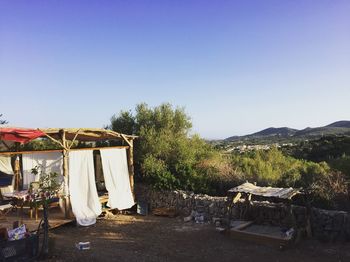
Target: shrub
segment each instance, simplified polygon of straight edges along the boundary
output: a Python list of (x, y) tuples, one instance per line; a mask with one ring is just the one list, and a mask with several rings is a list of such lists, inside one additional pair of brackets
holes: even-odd
[[(136, 105), (135, 114), (130, 113), (133, 111), (123, 111), (111, 118), (110, 128), (118, 132), (127, 130), (140, 137), (135, 142), (135, 170), (138, 175), (138, 179), (149, 183), (159, 189), (180, 189), (191, 190), (197, 192), (212, 192), (210, 184), (211, 179), (214, 175), (212, 170), (203, 170), (203, 166), (199, 165), (205, 160), (220, 155), (220, 153), (212, 148), (212, 146), (207, 143), (197, 135), (189, 136), (190, 129), (192, 126), (190, 119), (185, 113), (183, 108), (174, 108), (169, 104), (163, 104), (157, 107), (151, 108), (146, 104)], [(125, 123), (127, 127), (121, 129)]]
[(284, 156), (277, 148), (273, 148), (267, 151), (260, 151), (252, 152), (241, 155), (233, 155), (232, 160), (232, 164), (238, 167), (243, 174), (244, 179), (255, 182), (259, 185), (302, 188), (306, 194), (310, 202), (317, 206), (327, 208), (336, 208), (349, 209), (348, 198), (349, 200), (346, 178), (343, 173), (339, 172), (333, 171), (326, 162), (317, 163), (309, 161), (296, 159), (289, 156)]

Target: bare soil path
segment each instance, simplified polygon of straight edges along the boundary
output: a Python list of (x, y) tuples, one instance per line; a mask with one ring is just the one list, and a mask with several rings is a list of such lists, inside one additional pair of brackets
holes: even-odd
[[(142, 217), (136, 216), (118, 215), (114, 220), (99, 220), (95, 226), (86, 228), (69, 225), (56, 229), (50, 233), (50, 237), (54, 240), (55, 244), (50, 261), (153, 261), (230, 261), (281, 261), (285, 262), (292, 261), (350, 261), (350, 243), (327, 244), (316, 241), (303, 241), (298, 246), (282, 251), (276, 248), (233, 239), (216, 231), (214, 226), (205, 224), (184, 223), (181, 218), (167, 218), (151, 216)], [(80, 241), (91, 241), (91, 249), (83, 251), (76, 249), (75, 244)]]

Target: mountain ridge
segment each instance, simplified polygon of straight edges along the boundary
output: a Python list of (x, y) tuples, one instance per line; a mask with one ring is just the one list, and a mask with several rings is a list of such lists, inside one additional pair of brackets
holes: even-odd
[(260, 139), (272, 139), (277, 138), (281, 139), (286, 138), (284, 139), (291, 138), (311, 138), (318, 137), (326, 135), (350, 135), (350, 121), (346, 120), (340, 120), (342, 121), (337, 121), (327, 125), (319, 127), (307, 127), (300, 130), (288, 127), (270, 127), (254, 133), (246, 135), (240, 136), (232, 136), (223, 140), (228, 142), (233, 141), (245, 140)]

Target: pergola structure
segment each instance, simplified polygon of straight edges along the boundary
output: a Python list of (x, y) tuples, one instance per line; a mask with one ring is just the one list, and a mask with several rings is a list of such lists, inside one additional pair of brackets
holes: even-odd
[(93, 142), (109, 140), (119, 140), (123, 141), (128, 145), (124, 146), (113, 146), (113, 148), (127, 148), (127, 153), (130, 185), (133, 193), (134, 191), (134, 175), (133, 152), (133, 141), (138, 136), (122, 134), (111, 130), (92, 128), (56, 128), (34, 129), (12, 128), (0, 128), (0, 141), (9, 148), (8, 145), (13, 142), (26, 143), (37, 138), (47, 138), (56, 143), (60, 149), (39, 151), (12, 151), (0, 152), (3, 155), (9, 154), (7, 155), (26, 154), (36, 152), (62, 152), (63, 156), (63, 175), (66, 183), (68, 179), (68, 159), (69, 151), (78, 150), (85, 150), (89, 149), (94, 150), (102, 149), (104, 147), (78, 148), (72, 148), (75, 142), (79, 141), (86, 142)]

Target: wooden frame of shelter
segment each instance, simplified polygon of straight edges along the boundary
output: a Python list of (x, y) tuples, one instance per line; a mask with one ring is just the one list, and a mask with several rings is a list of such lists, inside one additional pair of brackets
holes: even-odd
[[(289, 215), (293, 216), (292, 212), (291, 201), (295, 195), (301, 194), (300, 189), (288, 188), (260, 187), (247, 182), (239, 186), (228, 190), (228, 199), (229, 203), (228, 208), (228, 226), (226, 230), (231, 235), (237, 238), (251, 240), (260, 243), (266, 243), (276, 245), (276, 244), (281, 248), (283, 248), (291, 243), (293, 236), (284, 237), (273, 235), (259, 233), (249, 229), (249, 227), (254, 226), (254, 221), (242, 221), (238, 220), (236, 224), (231, 229), (232, 209), (242, 198), (244, 199), (243, 208), (240, 213), (239, 219), (244, 218), (252, 200), (252, 196), (281, 200), (287, 207)], [(295, 220), (293, 220), (293, 228), (296, 228)]]
[[(46, 137), (58, 145), (61, 149), (45, 150), (17, 151), (12, 151), (0, 152), (0, 155), (9, 155), (28, 154), (36, 152), (62, 152), (63, 156), (63, 175), (66, 183), (68, 180), (69, 173), (68, 168), (68, 159), (70, 151), (81, 150), (97, 150), (105, 148), (127, 148), (127, 158), (130, 184), (132, 192), (134, 193), (134, 154), (133, 152), (134, 146), (133, 142), (138, 136), (122, 134), (111, 130), (92, 128), (48, 128), (46, 129), (37, 129), (45, 134), (39, 138)], [(123, 141), (127, 144), (124, 146), (96, 147), (84, 148), (72, 148), (75, 142), (79, 141), (84, 142), (93, 142), (104, 141), (107, 140), (118, 140)], [(65, 216), (69, 217), (69, 212), (68, 208), (69, 204), (69, 197), (65, 197)]]

